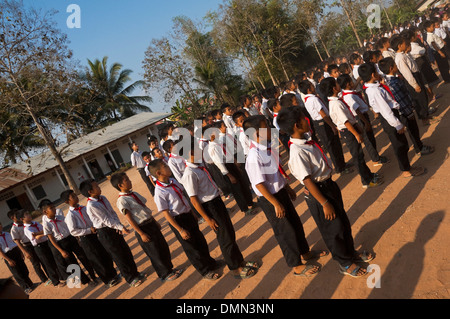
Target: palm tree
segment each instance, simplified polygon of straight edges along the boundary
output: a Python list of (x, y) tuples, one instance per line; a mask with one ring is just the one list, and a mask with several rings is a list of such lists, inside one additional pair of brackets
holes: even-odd
[[(103, 120), (116, 122), (128, 117), (132, 116), (142, 111), (151, 111), (151, 108), (141, 103), (152, 103), (152, 98), (148, 96), (133, 96), (131, 95), (134, 90), (142, 87), (144, 82), (140, 80), (133, 83), (127, 86), (125, 84), (131, 80), (130, 75), (132, 71), (128, 69), (122, 70), (122, 65), (116, 62), (108, 69), (107, 63), (108, 57), (105, 56), (101, 61), (97, 59), (93, 62), (88, 59), (88, 66), (82, 77), (86, 81), (90, 94), (94, 95), (95, 106), (90, 106), (95, 110), (101, 110), (102, 115), (105, 117)], [(94, 114), (87, 114), (88, 117)]]

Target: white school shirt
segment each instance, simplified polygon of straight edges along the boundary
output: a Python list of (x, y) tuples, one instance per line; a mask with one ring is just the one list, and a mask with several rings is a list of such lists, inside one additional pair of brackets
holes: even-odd
[(13, 223), (13, 224), (10, 230), (11, 238), (12, 236), (13, 240), (18, 240), (22, 243), (20, 244), (29, 244), (30, 242), (30, 241), (25, 235), (24, 231), (25, 227), (23, 224), (19, 224)]
[(426, 51), (426, 49), (418, 44), (417, 42), (411, 42), (411, 50), (409, 53), (409, 54), (413, 59), (417, 59), (425, 55)]
[(365, 113), (369, 111), (369, 107), (368, 106), (355, 91), (351, 90), (343, 90), (342, 93), (342, 97), (344, 100), (349, 106), (354, 116), (358, 116), (357, 115), (356, 111), (358, 108), (361, 113)]
[(86, 210), (94, 226), (94, 228), (99, 229), (106, 227), (119, 230), (123, 230), (124, 228), (119, 219), (116, 213), (108, 200), (104, 195), (100, 195), (98, 200), (89, 196), (86, 208)]
[(419, 69), (416, 62), (412, 59), (412, 57), (407, 54), (403, 52), (397, 52), (395, 58), (395, 62), (397, 66), (399, 71), (411, 87), (415, 88), (418, 84), (413, 75), (413, 73), (415, 73), (419, 72)]
[(126, 210), (128, 210), (131, 215), (133, 220), (139, 225), (145, 222), (149, 221), (153, 219), (151, 209), (146, 206), (147, 201), (144, 197), (139, 194), (135, 192), (131, 191), (130, 193), (126, 193), (120, 192), (117, 200), (116, 205), (119, 211), (124, 215), (126, 215)]
[(387, 50), (382, 52), (382, 56), (385, 58), (389, 58), (390, 57), (394, 59), (395, 59), (395, 55), (396, 55), (395, 51), (392, 50), (394, 49), (388, 48)]
[(85, 206), (77, 205), (77, 207), (69, 207), (69, 210), (66, 216), (65, 221), (70, 232), (72, 236), (77, 237), (92, 234), (91, 229), (94, 226), (88, 214)]
[(68, 227), (64, 220), (64, 217), (60, 215), (56, 215), (54, 220), (49, 219), (45, 226), (44, 227), (44, 235), (53, 235), (53, 236), (57, 242), (71, 235)]
[(445, 40), (447, 36), (447, 35), (443, 28), (435, 28), (434, 34), (441, 38), (441, 39)]
[(240, 143), (245, 156), (247, 156), (249, 151), (250, 143), (250, 141), (248, 137), (245, 133), (244, 129), (241, 127), (239, 127), (239, 141)]
[(372, 108), (375, 113), (381, 114), (386, 121), (393, 127), (398, 131), (403, 128), (403, 125), (397, 117), (393, 114), (392, 109), (399, 109), (399, 105), (384, 88), (381, 87), (379, 83), (366, 83), (365, 86), (367, 87), (366, 92), (368, 99), (369, 104)]
[(201, 204), (202, 203), (208, 202), (220, 196), (219, 190), (208, 171), (205, 172), (206, 168), (202, 165), (193, 164), (187, 161), (186, 163), (187, 167), (186, 168), (183, 176), (182, 183), (189, 197), (197, 196)]
[(360, 65), (354, 65), (353, 68), (353, 75), (355, 79), (361, 78), (360, 77), (358, 71), (358, 69)]
[(183, 192), (184, 190), (183, 186), (174, 179), (170, 178), (168, 184), (160, 181), (156, 182), (154, 200), (159, 213), (160, 212), (168, 210), (171, 216), (177, 216), (185, 213), (189, 213), (191, 210), (188, 199), (184, 196)]
[(442, 26), (444, 29), (444, 31), (450, 31), (450, 20), (447, 20), (442, 22)]
[(225, 114), (224, 113), (222, 118), (224, 123), (226, 127), (234, 133), (236, 128), (235, 124), (232, 118), (232, 116), (229, 116)]
[(347, 121), (354, 125), (356, 124), (356, 120), (350, 109), (341, 101), (340, 101), (338, 97), (329, 97), (329, 107), (330, 117), (335, 125), (339, 130), (348, 129), (345, 125)]
[(324, 72), (323, 76), (325, 77), (323, 78), (327, 78), (331, 76), (330, 75), (328, 72)]
[(0, 247), (3, 252), (6, 253), (17, 247), (17, 245), (12, 238), (11, 234), (7, 232), (1, 232), (0, 235)]
[(280, 131), (280, 129), (277, 123), (277, 119), (278, 113), (273, 113), (273, 124), (275, 128), (279, 131)]
[(327, 108), (317, 96), (312, 94), (308, 94), (306, 95), (305, 96), (305, 107), (310, 115), (312, 119), (312, 120), (317, 121), (323, 120), (323, 119), (319, 112), (322, 110), (329, 116), (329, 112)]
[(222, 144), (225, 148), (227, 158), (231, 158), (231, 155), (233, 155), (239, 152), (242, 152), (240, 145), (233, 135), (228, 132), (228, 130), (227, 129), (227, 133), (219, 133), (218, 140), (219, 143)]
[[(211, 158), (208, 151), (209, 147), (209, 141), (203, 138), (200, 138), (199, 141), (199, 147), (202, 151), (202, 157), (204, 162), (208, 164), (214, 164), (214, 162)], [(183, 172), (186, 165), (184, 161), (183, 166)], [(177, 181), (181, 183), (181, 179)], [(182, 173), (181, 176), (182, 178)]]
[(32, 234), (43, 230), (43, 226), (37, 222), (33, 222), (30, 224), (24, 224), (25, 228), (24, 229), (24, 233), (26, 237), (30, 240), (33, 246), (37, 246), (39, 244), (47, 241), (48, 240), (47, 236), (44, 236), (38, 239), (35, 239)]
[[(44, 213), (42, 216), (42, 220), (41, 220), (43, 228), (47, 227), (46, 226), (46, 224), (49, 220), (49, 219)], [(64, 219), (64, 214), (62, 210), (58, 208), (56, 210), (56, 214), (55, 214), (56, 216), (61, 215)]]
[(431, 44), (434, 42), (437, 46), (440, 51), (445, 45), (445, 43), (442, 38), (433, 33), (427, 32), (427, 37), (426, 41), (430, 48), (434, 51), (436, 51), (433, 45)]
[(180, 182), (182, 178), (186, 165), (186, 163), (183, 157), (172, 154), (170, 154), (169, 157), (168, 161), (168, 165), (172, 172), (175, 178)]
[(265, 117), (266, 115), (266, 114), (265, 110), (269, 110), (270, 113), (270, 110), (268, 108), (268, 99), (262, 98), (261, 108), (261, 112)]
[(140, 168), (144, 168), (146, 164), (146, 163), (142, 158), (142, 152), (138, 152), (134, 151), (133, 152), (131, 155), (131, 162), (133, 166), (139, 169)]
[(251, 144), (245, 167), (247, 173), (253, 190), (257, 196), (263, 196), (256, 186), (262, 183), (272, 195), (277, 193), (286, 186), (287, 182), (279, 170), (279, 165), (280, 165), (278, 152), (269, 150), (267, 146), (260, 144), (254, 141), (250, 141)]
[(247, 111), (248, 113), (249, 111), (250, 116), (259, 115), (259, 113), (257, 109), (252, 106), (248, 107), (250, 108), (244, 107), (243, 109)]
[(207, 150), (209, 156), (213, 162), (217, 167), (221, 171), (222, 175), (226, 175), (229, 173), (225, 165), (226, 161), (226, 157), (224, 153), (224, 147), (222, 144), (218, 143), (215, 141), (210, 141), (208, 145)]
[(290, 155), (288, 165), (289, 169), (292, 174), (300, 183), (304, 185), (304, 179), (309, 176), (315, 182), (321, 182), (330, 178), (332, 172), (330, 160), (325, 153), (323, 154), (317, 146), (308, 144), (306, 143), (310, 140), (302, 139), (295, 139), (291, 138), (290, 141), (292, 143), (290, 149)]

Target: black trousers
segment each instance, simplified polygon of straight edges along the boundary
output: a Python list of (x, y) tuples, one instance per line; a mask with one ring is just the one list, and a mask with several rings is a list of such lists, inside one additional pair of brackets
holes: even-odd
[(32, 287), (33, 283), (29, 277), (29, 272), (27, 267), (24, 261), (22, 253), (18, 247), (16, 247), (6, 253), (5, 254), (11, 259), (15, 262), (15, 266), (13, 267), (5, 260), (6, 265), (11, 272), (14, 278), (20, 287), (25, 290)]
[(142, 231), (146, 233), (150, 237), (151, 241), (145, 243), (139, 233), (135, 232), (135, 235), (140, 245), (145, 253), (149, 258), (159, 278), (164, 279), (171, 273), (173, 269), (173, 265), (171, 261), (171, 254), (168, 245), (155, 220), (152, 219), (152, 221), (143, 223), (139, 225)]
[(37, 256), (44, 266), (44, 268), (53, 285), (55, 286), (59, 284), (61, 279), (53, 254), (50, 247), (49, 240), (39, 244), (33, 247)]
[[(439, 70), (442, 77), (445, 82), (450, 82), (449, 64), (447, 55), (445, 58), (441, 57), (441, 56), (437, 51), (433, 50), (432, 51), (434, 56)], [(445, 52), (444, 48), (443, 47), (442, 51)]]
[(120, 273), (127, 282), (130, 283), (139, 275), (135, 261), (131, 251), (123, 236), (117, 232), (117, 230), (108, 227), (104, 227), (97, 230), (98, 238), (100, 242), (108, 252), (119, 269)]
[(333, 131), (329, 125), (325, 121), (321, 120), (322, 121), (314, 121), (314, 126), (317, 134), (320, 140), (325, 151), (327, 150), (334, 165), (336, 173), (342, 172), (345, 168), (345, 161), (342, 148), (342, 145), (338, 135), (334, 135)]
[[(363, 140), (365, 148), (370, 157), (373, 162), (377, 162), (380, 161), (380, 157), (378, 152), (377, 149), (376, 138), (375, 138), (373, 130), (369, 130), (371, 131), (367, 133), (366, 126), (363, 120), (358, 117), (357, 116), (358, 122), (363, 129)], [(370, 117), (368, 113), (368, 112), (364, 113), (363, 114), (364, 118), (368, 121), (369, 125), (371, 122)]]
[(234, 163), (225, 163), (225, 166), (229, 173), (234, 176), (237, 181), (237, 184), (232, 184), (228, 176), (224, 176), (225, 180), (227, 180), (230, 186), (231, 191), (238, 206), (241, 211), (245, 213), (253, 204), (253, 197), (250, 189), (250, 185), (247, 181), (247, 179), (244, 175), (240, 168)]
[[(90, 274), (91, 278), (95, 278), (95, 273), (90, 263), (81, 247), (78, 242), (76, 238), (72, 236), (69, 236), (65, 238), (58, 241), (58, 245), (67, 252), (69, 258), (64, 258), (58, 250), (52, 245), (52, 249), (56, 263), (59, 269), (61, 274), (65, 274), (63, 278), (65, 281), (69, 277), (69, 273), (67, 273), (67, 267), (72, 264), (79, 265), (76, 256), (78, 258), (88, 272)], [(81, 276), (80, 280), (82, 284), (87, 284), (90, 280), (89, 278), (82, 270), (80, 274)]]
[(347, 147), (348, 147), (353, 159), (353, 163), (357, 165), (359, 176), (360, 174), (362, 184), (367, 185), (371, 182), (374, 176), (368, 167), (365, 160), (363, 151), (361, 146), (358, 142), (355, 137), (348, 129), (341, 130), (341, 136), (346, 143)]
[(79, 239), (79, 243), (85, 253), (93, 268), (103, 283), (108, 284), (111, 280), (117, 276), (113, 261), (109, 253), (105, 249), (98, 239), (96, 234), (88, 234), (90, 235), (80, 236)]
[(281, 249), (286, 262), (289, 267), (294, 267), (302, 265), (301, 255), (308, 253), (310, 251), (308, 243), (305, 237), (303, 226), (288, 193), (284, 188), (277, 193), (273, 195), (283, 206), (285, 210), (285, 217), (281, 218), (277, 218), (274, 206), (264, 197), (258, 197), (258, 202), (271, 226), (274, 232), (275, 237)]
[(35, 271), (42, 283), (45, 283), (48, 279), (48, 277), (45, 272), (45, 268), (39, 259), (31, 243), (27, 243), (29, 244), (23, 244), (24, 249), (31, 255), (31, 257), (30, 261)]
[(203, 202), (202, 206), (208, 216), (216, 221), (218, 228), (216, 232), (218, 243), (225, 261), (229, 269), (232, 270), (238, 269), (242, 264), (244, 260), (241, 252), (236, 242), (235, 231), (228, 212), (227, 209), (220, 196), (219, 196), (212, 200), (204, 203)]
[(147, 186), (152, 196), (154, 196), (155, 188), (153, 184), (151, 183), (150, 178), (150, 177), (146, 175), (145, 170), (145, 168), (138, 168), (138, 171), (141, 177)]
[(330, 221), (325, 219), (322, 205), (311, 195), (305, 195), (305, 200), (313, 218), (316, 223), (318, 228), (327, 247), (330, 251), (334, 260), (335, 260), (342, 266), (346, 267), (351, 265), (355, 254), (354, 243), (352, 235), (350, 223), (344, 208), (341, 192), (338, 186), (331, 178), (323, 182), (316, 184), (325, 198), (333, 205), (336, 214), (336, 218)]
[(400, 115), (399, 118), (403, 125), (407, 127), (407, 130), (410, 137), (412, 144), (413, 142), (415, 152), (418, 154), (422, 150), (423, 146), (420, 136), (419, 128), (416, 120), (414, 114), (412, 114), (408, 117), (404, 116), (405, 115)]
[(190, 234), (190, 238), (187, 240), (183, 239), (178, 231), (173, 226), (169, 224), (176, 237), (180, 243), (187, 257), (197, 271), (203, 276), (205, 275), (210, 271), (216, 268), (216, 262), (210, 255), (210, 254), (207, 242), (203, 234), (200, 230), (197, 222), (192, 214), (193, 213), (186, 213), (174, 217), (175, 221)]
[[(396, 129), (389, 124), (381, 115), (380, 117), (380, 121), (384, 131), (387, 135), (394, 149), (394, 152), (398, 162), (401, 171), (409, 171), (411, 167), (408, 156), (408, 152), (409, 148), (407, 139), (405, 134), (399, 134)], [(393, 109), (392, 111), (397, 118), (399, 118), (399, 114), (398, 111)]]
[(206, 167), (212, 178), (216, 184), (220, 189), (225, 196), (227, 196), (232, 193), (231, 192), (231, 188), (228, 182), (224, 177), (219, 168), (213, 163), (205, 163)]
[(414, 88), (406, 81), (405, 82), (411, 97), (413, 105), (419, 119), (426, 119), (429, 117), (428, 106), (429, 105), (428, 96), (423, 77), (419, 72), (415, 72), (417, 73), (412, 73), (414, 78), (420, 87), (422, 91), (420, 93), (416, 92)]

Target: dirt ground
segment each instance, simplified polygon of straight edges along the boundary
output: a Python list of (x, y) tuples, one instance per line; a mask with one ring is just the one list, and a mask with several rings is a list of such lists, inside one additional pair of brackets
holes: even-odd
[[(149, 260), (140, 247), (133, 233), (124, 237), (132, 250), (139, 270), (149, 274), (147, 280), (138, 288), (130, 288), (124, 280), (116, 287), (107, 289), (102, 283), (95, 287), (83, 286), (79, 288), (57, 288), (41, 285), (31, 293), (30, 299), (254, 299), (444, 299), (450, 298), (450, 266), (449, 262), (450, 222), (448, 212), (450, 165), (448, 161), (450, 122), (449, 104), (450, 98), (450, 86), (441, 83), (435, 91), (444, 95), (432, 105), (439, 107), (436, 115), (442, 120), (430, 126), (419, 125), (424, 143), (435, 147), (435, 154), (422, 157), (416, 156), (411, 146), (410, 157), (413, 164), (426, 167), (428, 171), (426, 175), (410, 179), (402, 178), (391, 146), (378, 121), (374, 121), (379, 152), (392, 161), (381, 168), (375, 168), (369, 160), (368, 165), (374, 172), (381, 172), (384, 176), (384, 184), (376, 188), (366, 190), (362, 188), (360, 179), (356, 172), (342, 177), (334, 176), (342, 191), (345, 206), (351, 223), (356, 249), (374, 250), (377, 258), (371, 262), (375, 269), (370, 275), (356, 279), (339, 274), (337, 263), (328, 256), (317, 261), (322, 265), (322, 270), (317, 276), (310, 278), (294, 277), (285, 262), (272, 230), (263, 213), (248, 217), (239, 212), (234, 200), (226, 201), (236, 232), (237, 242), (246, 260), (259, 260), (263, 265), (254, 277), (242, 281), (234, 279), (226, 267), (221, 269), (222, 277), (215, 282), (203, 280), (189, 262), (180, 245), (161, 214), (154, 213), (155, 218), (162, 226), (162, 231), (170, 247), (174, 266), (187, 268), (177, 281), (163, 283), (158, 279)], [(295, 205), (304, 227), (311, 249), (327, 249), (308, 210), (302, 194), (304, 188), (291, 176), (291, 186), (297, 193)], [(127, 171), (135, 190), (149, 199), (149, 207), (156, 213), (156, 207), (148, 190), (135, 169)], [(215, 235), (206, 224), (199, 225), (209, 244), (211, 254), (215, 259), (223, 260)], [(115, 205), (117, 193), (108, 180), (100, 184), (103, 194)], [(5, 264), (0, 262), (0, 274), (3, 279), (11, 274)], [(380, 288), (373, 288), (375, 274), (380, 274)], [(28, 261), (31, 279), (35, 282), (39, 281)], [(80, 195), (80, 204), (85, 205), (86, 199)], [(344, 145), (346, 160), (351, 156)], [(66, 213), (67, 207), (61, 206)]]

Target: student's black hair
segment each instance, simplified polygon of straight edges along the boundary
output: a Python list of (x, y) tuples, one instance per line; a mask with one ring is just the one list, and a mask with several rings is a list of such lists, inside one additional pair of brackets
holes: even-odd
[(211, 128), (212, 127), (219, 129), (220, 129), (222, 125), (224, 122), (225, 121), (220, 120), (222, 121), (218, 121), (211, 124)]
[(158, 138), (155, 136), (153, 135), (149, 137), (148, 140), (148, 145), (149, 145), (153, 142), (158, 143)]
[(337, 70), (339, 71), (339, 68), (337, 64), (330, 64), (328, 67), (327, 72), (331, 74), (331, 71), (336, 69)]
[(302, 111), (300, 106), (293, 106), (293, 107), (282, 109), (278, 115), (277, 119), (277, 123), (281, 130), (289, 135), (293, 134), (294, 130), (293, 130), (295, 125), (301, 118), (305, 118), (305, 116), (303, 112)]
[(67, 203), (69, 200), (70, 195), (74, 193), (76, 193), (72, 190), (67, 190), (63, 191), (60, 195), (60, 200), (65, 203)]
[(376, 48), (380, 50), (383, 48), (386, 43), (389, 43), (389, 38), (385, 37), (381, 37), (376, 43)]
[(81, 183), (79, 187), (81, 194), (87, 198), (89, 198), (90, 197), (89, 192), (92, 191), (93, 187), (92, 188), (92, 183), (95, 182), (93, 179), (89, 179), (82, 182)]
[(354, 65), (356, 61), (360, 56), (360, 55), (356, 53), (352, 53), (349, 58), (349, 62)]
[(295, 94), (290, 93), (288, 94), (284, 94), (280, 99), (280, 104), (282, 109), (284, 108), (291, 107), (293, 104), (293, 99), (296, 98)]
[(265, 121), (267, 124), (267, 120), (265, 116), (261, 115), (255, 115), (249, 117), (244, 121), (243, 126), (244, 131), (246, 131), (249, 129), (253, 129), (256, 131), (258, 131), (259, 130), (261, 126), (261, 122)]
[(236, 121), (239, 117), (244, 116), (244, 118), (246, 117), (245, 112), (242, 110), (238, 110), (240, 111), (236, 111), (232, 116), (233, 121), (236, 122)]
[[(320, 83), (320, 79), (324, 77), (324, 73), (322, 72), (316, 72), (314, 75), (313, 80), (317, 82), (316, 83), (320, 84), (318, 83)], [(311, 81), (310, 83), (312, 84)]]
[(246, 94), (239, 97), (239, 105), (242, 106), (244, 105), (247, 99), (248, 99), (252, 100), (251, 99), (249, 95)]
[[(155, 155), (155, 151), (157, 150), (161, 150), (157, 147), (153, 149), (152, 149), (151, 153), (154, 157)], [(169, 141), (168, 139), (165, 143), (164, 141), (164, 145), (167, 141)]]
[(353, 82), (353, 81), (350, 75), (346, 74), (343, 74), (338, 77), (337, 81), (340, 87), (344, 90), (347, 86), (348, 84), (352, 84)]
[(390, 42), (391, 48), (395, 51), (397, 52), (398, 50), (399, 45), (400, 45), (406, 42), (407, 40), (403, 37), (399, 35), (395, 35), (391, 38)]
[(221, 113), (221, 110), (220, 109), (216, 109), (211, 111), (211, 114), (215, 119), (217, 115)]
[(358, 73), (361, 79), (365, 82), (367, 82), (371, 80), (373, 74), (377, 72), (375, 67), (374, 64), (370, 63), (364, 63), (358, 67)]
[(21, 210), (17, 210), (15, 213), (15, 215), (18, 220), (22, 220), (23, 219), (25, 214), (30, 212), (28, 212), (28, 211), (24, 209), (19, 209)]
[(380, 70), (385, 74), (389, 74), (391, 67), (393, 67), (395, 64), (395, 62), (393, 58), (391, 57), (387, 57), (389, 58), (385, 58), (379, 61), (378, 65)]
[(343, 63), (339, 65), (339, 71), (341, 74), (345, 74), (346, 72), (351, 71), (350, 65), (347, 63)]
[[(142, 153), (141, 156), (143, 158), (150, 155), (150, 152), (146, 151)], [(153, 148), (155, 149), (158, 147)]]
[(337, 85), (337, 81), (332, 77), (328, 77), (321, 81), (320, 86), (320, 91), (328, 97), (332, 96), (334, 94), (333, 89)]
[(364, 51), (363, 57), (363, 61), (366, 63), (370, 63), (373, 58), (377, 56), (378, 52), (382, 53), (381, 52), (381, 51), (370, 50), (365, 52)]
[(119, 186), (123, 181), (124, 177), (128, 175), (124, 172), (119, 172), (113, 174), (110, 179), (111, 185), (118, 190), (121, 191), (120, 187)]
[(161, 159), (156, 159), (152, 161), (148, 164), (148, 169), (151, 175), (155, 177), (156, 177), (156, 173), (164, 163), (165, 162)]
[(272, 99), (269, 99), (267, 103), (267, 108), (268, 106), (269, 110), (273, 112), (273, 110), (276, 104), (279, 103), (279, 100), (275, 98), (270, 98)]
[(303, 80), (305, 81), (301, 81), (298, 85), (298, 87), (301, 93), (306, 94), (308, 94), (308, 90), (314, 85), (308, 80)]
[(227, 103), (223, 103), (220, 108), (221, 113), (225, 113), (224, 112), (226, 108), (232, 108), (230, 107), (232, 106)]
[(38, 205), (39, 209), (42, 211), (44, 211), (48, 206), (53, 205), (53, 202), (48, 199), (45, 199), (41, 201)]
[(19, 209), (15, 208), (13, 209), (9, 211), (8, 210), (7, 217), (12, 220), (14, 217), (15, 215), (17, 219), (17, 213)]
[(168, 140), (164, 142), (162, 148), (163, 146), (163, 150), (167, 153), (171, 153), (171, 151), (170, 151), (172, 147), (175, 143), (174, 141), (169, 139), (170, 140)]

